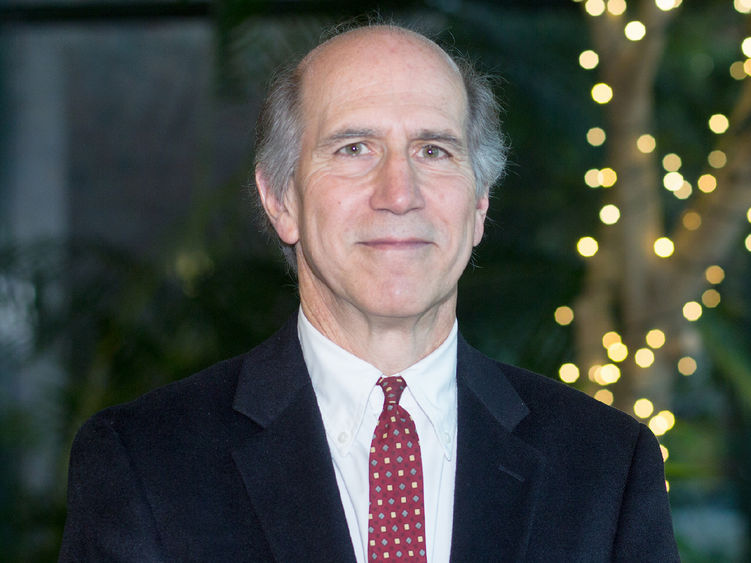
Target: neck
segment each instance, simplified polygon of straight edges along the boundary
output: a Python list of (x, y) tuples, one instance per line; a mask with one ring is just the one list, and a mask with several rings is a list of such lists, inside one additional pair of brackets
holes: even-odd
[(381, 316), (360, 311), (352, 306), (337, 304), (325, 304), (315, 299), (308, 299), (301, 290), (301, 304), (303, 312), (308, 320), (319, 332), (344, 349), (374, 366), (385, 375), (393, 375), (401, 372), (428, 355), (442, 344), (450, 333), (455, 321), (456, 295), (435, 308), (414, 317), (397, 317)]

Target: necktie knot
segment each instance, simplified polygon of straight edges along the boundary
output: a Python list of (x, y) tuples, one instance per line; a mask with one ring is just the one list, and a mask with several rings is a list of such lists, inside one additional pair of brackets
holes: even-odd
[(384, 407), (387, 405), (397, 405), (403, 392), (406, 387), (406, 383), (402, 377), (398, 376), (394, 376), (390, 377), (383, 377), (378, 380), (377, 384), (383, 389), (384, 395)]

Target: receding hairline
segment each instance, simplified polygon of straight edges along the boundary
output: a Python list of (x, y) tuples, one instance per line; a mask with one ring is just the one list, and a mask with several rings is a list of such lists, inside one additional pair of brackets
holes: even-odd
[(299, 77), (303, 79), (309, 67), (329, 49), (342, 41), (372, 35), (384, 35), (404, 38), (412, 41), (427, 48), (438, 55), (456, 75), (461, 81), (461, 71), (452, 57), (438, 44), (422, 34), (400, 26), (391, 24), (377, 24), (359, 27), (339, 33), (328, 39), (314, 48), (304, 56), (295, 69)]

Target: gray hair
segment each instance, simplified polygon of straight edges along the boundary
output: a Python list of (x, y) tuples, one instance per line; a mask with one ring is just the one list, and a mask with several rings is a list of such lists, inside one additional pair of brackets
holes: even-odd
[[(300, 155), (303, 126), (301, 112), (301, 87), (305, 66), (300, 61), (281, 69), (273, 76), (257, 122), (255, 169), (261, 173), (268, 184), (273, 196), (282, 201), (295, 173)], [(375, 24), (398, 32), (418, 35), (444, 52), (457, 67), (462, 77), (468, 101), (468, 111), (466, 132), (469, 155), (474, 174), (477, 198), (487, 195), (503, 175), (506, 163), (507, 145), (501, 130), (500, 107), (493, 92), (490, 76), (479, 73), (470, 61), (456, 54), (452, 55), (421, 34), (393, 24), (383, 25)], [(296, 272), (296, 258), (294, 248), (279, 240), (284, 255), (292, 270)], [(251, 190), (257, 196), (259, 217), (265, 229), (272, 237), (276, 238), (275, 232), (265, 213), (255, 190)], [(338, 30), (334, 37), (369, 26)]]

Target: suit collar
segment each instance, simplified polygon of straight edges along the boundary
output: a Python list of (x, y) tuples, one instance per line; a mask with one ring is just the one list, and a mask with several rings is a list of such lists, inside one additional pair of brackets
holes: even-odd
[(355, 561), (354, 553), (316, 399), (304, 362), (296, 333), (294, 317), (275, 335), (248, 355), (242, 368), (234, 403), (235, 409), (255, 422), (259, 428), (250, 434), (243, 444), (232, 452), (234, 460), (276, 560), (283, 561)]
[(457, 460), (451, 562), (490, 560), (516, 561), (524, 559), (545, 464), (544, 456), (514, 434), (514, 430), (530, 412), (497, 363), (487, 358), (459, 339), (457, 382), (458, 388), (458, 431)]

